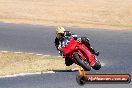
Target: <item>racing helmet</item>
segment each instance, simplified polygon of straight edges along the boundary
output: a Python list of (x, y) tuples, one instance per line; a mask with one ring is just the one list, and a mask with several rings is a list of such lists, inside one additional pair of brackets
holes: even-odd
[(65, 29), (62, 27), (58, 27), (56, 30), (56, 36), (59, 40), (60, 36), (64, 36)]

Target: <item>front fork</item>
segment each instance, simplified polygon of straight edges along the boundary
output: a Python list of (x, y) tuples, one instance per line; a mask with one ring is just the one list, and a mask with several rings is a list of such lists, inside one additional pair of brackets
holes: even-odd
[(85, 57), (79, 49), (77, 52), (74, 53), (77, 53), (82, 59), (82, 61), (87, 62), (87, 64), (91, 65), (89, 66), (94, 66), (96, 57), (94, 56), (93, 55), (94, 60), (88, 60), (86, 59), (90, 57)]
[[(89, 63), (86, 58), (82, 53), (82, 52), (78, 50), (79, 51), (72, 53), (74, 54), (75, 53), (76, 53), (81, 57), (82, 61), (89, 65)], [(74, 61), (77, 65), (78, 64), (75, 59), (74, 60)], [(74, 57), (72, 54), (73, 59)]]

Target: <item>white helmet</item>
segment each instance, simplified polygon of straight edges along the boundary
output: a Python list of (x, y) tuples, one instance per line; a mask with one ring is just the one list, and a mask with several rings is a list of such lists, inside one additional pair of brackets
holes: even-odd
[(60, 35), (64, 35), (65, 29), (62, 27), (58, 27), (56, 30), (56, 36), (58, 39)]

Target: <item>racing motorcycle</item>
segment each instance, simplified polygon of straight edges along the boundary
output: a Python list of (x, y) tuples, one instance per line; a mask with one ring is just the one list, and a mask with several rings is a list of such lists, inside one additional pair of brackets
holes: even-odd
[(101, 64), (100, 63), (97, 59), (95, 55), (94, 57), (94, 53), (93, 55), (88, 48), (82, 43), (75, 40), (73, 39), (75, 38), (71, 37), (69, 38), (65, 38), (63, 43), (66, 43), (62, 45), (64, 45), (62, 48), (62, 50), (64, 58), (68, 57), (69, 58), (76, 64), (80, 66), (86, 71), (90, 71), (91, 69), (91, 67), (96, 70), (99, 70), (101, 68)]

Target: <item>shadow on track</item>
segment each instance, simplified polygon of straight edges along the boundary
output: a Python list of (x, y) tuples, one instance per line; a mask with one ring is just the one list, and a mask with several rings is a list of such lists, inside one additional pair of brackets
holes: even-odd
[(51, 71), (58, 72), (77, 72), (79, 70), (53, 70)]

